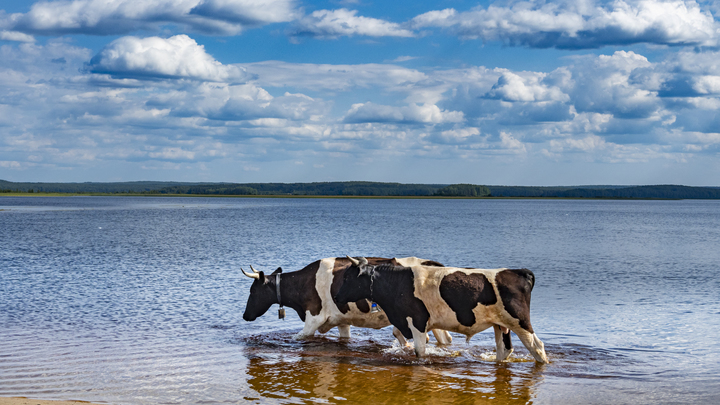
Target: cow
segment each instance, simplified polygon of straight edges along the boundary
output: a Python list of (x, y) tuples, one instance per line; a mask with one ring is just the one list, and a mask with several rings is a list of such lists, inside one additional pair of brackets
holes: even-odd
[[(372, 311), (370, 302), (364, 299), (360, 299), (340, 305), (336, 304), (332, 297), (339, 289), (343, 279), (344, 272), (352, 265), (352, 261), (346, 258), (326, 258), (312, 263), (298, 271), (283, 273), (280, 267), (268, 275), (251, 267), (253, 273), (248, 273), (241, 269), (246, 276), (254, 279), (243, 316), (244, 321), (253, 321), (266, 312), (274, 304), (290, 307), (296, 311), (301, 320), (305, 323), (302, 331), (295, 335), (296, 340), (313, 336), (316, 331), (324, 333), (337, 326), (341, 338), (350, 338), (350, 326), (362, 327), (379, 329), (391, 325), (384, 311)], [(393, 259), (373, 257), (366, 259), (367, 263), (409, 266), (416, 265), (431, 266), (443, 266), (437, 262), (411, 257)], [(433, 331), (438, 344), (451, 344), (452, 338), (447, 331)], [(394, 328), (393, 333), (401, 344), (408, 344), (403, 334)]]
[(530, 322), (530, 299), (535, 280), (534, 274), (528, 269), (480, 269), (428, 266), (421, 263), (407, 266), (390, 263), (374, 264), (363, 258), (350, 258), (354, 264), (345, 271), (342, 285), (333, 298), (339, 305), (363, 299), (369, 299), (381, 306), (392, 324), (407, 339), (414, 338), (415, 352), (419, 358), (425, 355), (425, 339), (421, 338), (427, 330), (435, 328), (465, 334), (468, 343), (473, 335), (490, 327), (495, 329), (496, 361), (504, 361), (513, 352), (509, 331), (514, 331), (538, 363), (549, 363), (543, 344), (534, 332)]

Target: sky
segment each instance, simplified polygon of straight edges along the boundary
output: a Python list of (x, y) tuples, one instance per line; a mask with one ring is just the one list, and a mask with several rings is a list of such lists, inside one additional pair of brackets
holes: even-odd
[(158, 181), (257, 182), (374, 181), (410, 183), (512, 185), (671, 184), (720, 187), (720, 0), (421, 1), (333, 0), (75, 0), (24, 2), (0, 0), (0, 179), (11, 181), (66, 182)]

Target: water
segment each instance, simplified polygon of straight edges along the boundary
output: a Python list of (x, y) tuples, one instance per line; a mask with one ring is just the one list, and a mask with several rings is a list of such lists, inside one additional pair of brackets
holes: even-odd
[[(500, 403), (572, 404), (718, 403), (720, 399), (720, 346), (716, 334), (720, 327), (720, 201), (424, 200), (256, 199), (92, 197), (43, 198), (1, 197), (0, 210), (0, 396), (101, 401), (116, 404), (263, 403)], [(495, 364), (492, 330), (477, 334), (468, 346), (460, 334), (448, 348), (432, 348), (430, 357), (420, 360), (394, 342), (389, 327), (378, 331), (353, 328), (351, 341), (340, 340), (336, 329), (304, 342), (291, 339), (303, 326), (291, 309), (285, 321), (276, 319), (276, 306), (254, 323), (241, 320), (250, 283), (238, 268), (297, 270), (320, 258), (342, 255), (419, 256), (459, 267), (526, 267), (534, 271), (538, 282), (533, 292), (532, 323), (553, 363), (537, 366), (517, 338), (511, 362)]]

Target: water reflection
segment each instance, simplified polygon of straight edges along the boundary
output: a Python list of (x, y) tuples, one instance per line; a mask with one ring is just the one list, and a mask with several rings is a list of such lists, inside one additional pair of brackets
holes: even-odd
[(479, 404), (489, 402), (504, 404), (532, 404), (534, 399), (536, 387), (543, 378), (544, 366), (529, 362), (500, 364), (469, 359), (465, 357), (433, 357), (426, 361), (416, 361), (410, 352), (407, 356), (389, 356), (372, 343), (364, 343), (364, 349), (356, 344), (345, 346), (337, 342), (326, 342), (324, 349), (320, 342), (311, 342), (293, 351), (281, 348), (272, 343), (266, 346), (256, 343), (245, 346), (244, 353), (248, 359), (247, 370), (247, 383), (258, 396), (244, 398), (261, 402), (271, 399), (289, 403), (333, 403), (343, 401), (351, 403), (406, 403), (410, 402)]

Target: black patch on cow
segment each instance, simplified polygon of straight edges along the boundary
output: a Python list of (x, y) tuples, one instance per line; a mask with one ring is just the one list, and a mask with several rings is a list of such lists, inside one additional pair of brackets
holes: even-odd
[[(331, 285), (331, 297), (342, 314), (346, 314), (350, 309), (348, 303), (340, 304), (335, 300), (335, 296), (338, 292), (343, 282), (344, 274), (347, 269), (352, 266), (352, 262), (348, 259), (344, 257), (338, 257), (335, 261), (333, 271), (333, 279)], [(382, 264), (387, 264), (399, 266), (398, 262), (394, 259), (374, 257), (367, 258), (369, 264), (374, 266)], [(368, 300), (363, 299), (355, 302), (357, 307), (362, 313), (370, 313), (370, 304)]]
[(362, 275), (357, 265), (350, 266), (345, 272), (343, 283), (339, 292), (334, 296), (334, 300), (341, 299), (345, 302), (363, 299), (370, 299), (376, 302), (384, 311), (390, 323), (400, 330), (404, 337), (411, 339), (412, 333), (407, 320), (409, 316), (415, 328), (422, 332), (426, 332), (430, 315), (424, 303), (414, 295), (414, 276), (412, 269), (388, 264), (375, 267)]
[(426, 332), (430, 315), (423, 301), (415, 296), (414, 274), (411, 268), (388, 265), (382, 265), (375, 268), (373, 284), (373, 294), (372, 299), (382, 307), (391, 323), (400, 330), (404, 337), (408, 339), (412, 339), (412, 333), (407, 321), (407, 317), (411, 317), (414, 327), (422, 332)]
[(354, 302), (359, 310), (364, 313), (369, 313), (371, 309), (369, 301), (365, 299), (362, 300)]
[(530, 306), (531, 294), (535, 281), (534, 275), (530, 270), (524, 269), (510, 269), (498, 272), (495, 279), (499, 294), (506, 311), (514, 318), (519, 319), (519, 326), (531, 333), (534, 333), (533, 329), (530, 322)]
[(333, 279), (331, 285), (331, 296), (341, 313), (346, 314), (350, 310), (348, 303), (340, 304), (334, 298), (337, 293), (342, 285), (345, 272), (351, 265), (350, 259), (342, 258), (336, 258), (334, 265), (333, 272)]
[(510, 335), (509, 333), (502, 333), (502, 337), (504, 346), (507, 351), (508, 349), (508, 351), (512, 349), (512, 344), (511, 340)]
[(443, 299), (456, 314), (456, 318), (461, 325), (469, 327), (475, 324), (476, 320), (473, 310), (479, 303), (486, 306), (497, 304), (497, 298), (493, 289), (492, 285), (485, 275), (478, 273), (467, 274), (463, 272), (458, 271), (446, 275), (442, 280), (439, 287), (440, 294)]
[[(320, 313), (322, 306), (322, 302), (316, 288), (316, 276), (320, 265), (320, 261), (315, 261), (304, 268), (294, 272), (284, 273), (281, 277), (281, 297), (284, 305), (294, 309), (298, 314), (302, 321), (305, 321), (306, 311), (310, 311), (311, 315), (315, 316)], [(275, 282), (274, 277), (270, 277), (270, 283), (275, 289)]]
[(422, 262), (421, 265), (425, 266), (440, 267), (444, 267), (441, 263), (434, 261), (430, 260), (426, 260)]

